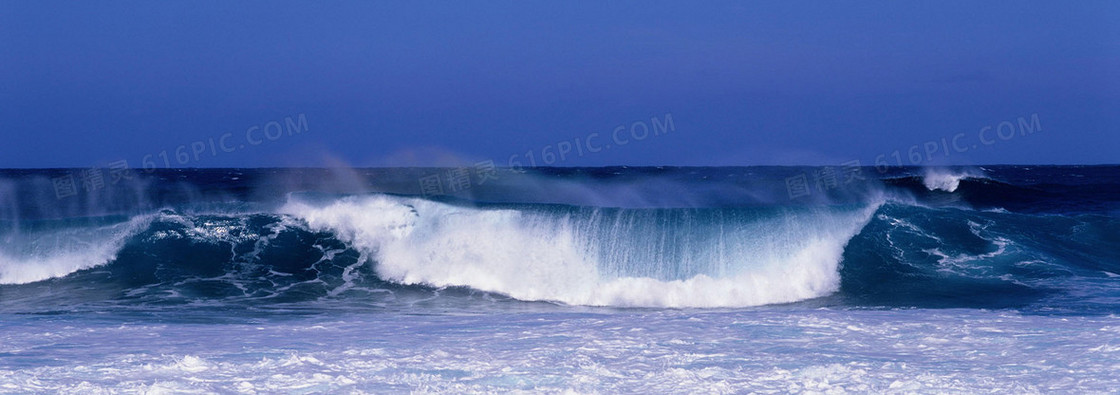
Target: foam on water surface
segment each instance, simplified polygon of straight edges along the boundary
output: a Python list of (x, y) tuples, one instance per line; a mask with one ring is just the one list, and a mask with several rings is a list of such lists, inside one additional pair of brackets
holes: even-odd
[[(1110, 391), (1120, 385), (1114, 370), (1120, 363), (1120, 348), (1114, 343), (1120, 332), (1120, 320), (1112, 316), (1057, 317), (971, 310), (918, 310), (842, 311), (819, 309), (722, 312), (669, 311), (461, 316), (398, 315), (313, 317), (261, 324), (250, 322), (226, 324), (148, 323), (119, 324), (93, 320), (7, 320), (0, 335), (0, 391), (93, 392), (116, 390), (151, 392), (343, 392), (347, 391), (473, 393), (519, 391), (542, 392), (702, 392), (706, 393), (769, 392), (871, 392), (880, 393), (1013, 391), (1019, 393), (1074, 393)], [(46, 362), (25, 351), (31, 346), (55, 356)]]

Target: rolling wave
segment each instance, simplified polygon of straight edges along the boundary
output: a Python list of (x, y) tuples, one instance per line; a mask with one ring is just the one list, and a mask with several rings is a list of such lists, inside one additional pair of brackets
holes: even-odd
[(419, 199), (384, 196), (348, 197), (321, 206), (295, 201), (281, 210), (307, 222), (312, 230), (331, 232), (376, 262), (376, 271), (382, 279), (408, 285), (461, 286), (504, 294), (523, 300), (546, 300), (581, 305), (681, 307), (749, 306), (797, 301), (826, 295), (839, 288), (838, 266), (844, 245), (866, 222), (876, 207), (839, 210), (652, 210), (581, 208), (559, 206), (531, 209), (482, 209), (456, 206)]
[[(87, 278), (98, 273), (109, 273), (96, 279), (135, 288), (159, 284), (175, 285), (172, 293), (181, 294), (184, 287), (208, 283), (214, 296), (233, 295), (274, 297), (294, 286), (321, 288), (314, 296), (336, 295), (348, 289), (391, 284), (436, 288), (464, 287), (530, 301), (549, 301), (577, 305), (659, 307), (732, 307), (791, 302), (828, 295), (840, 287), (838, 268), (845, 243), (866, 223), (877, 206), (822, 209), (612, 209), (546, 205), (494, 208), (478, 208), (386, 195), (344, 197), (318, 204), (295, 198), (275, 214), (225, 215), (183, 215), (168, 211), (109, 226), (88, 229), (88, 233), (109, 238), (43, 250), (16, 263), (6, 261), (2, 279), (8, 284), (26, 284), (59, 277)], [(76, 229), (62, 229), (41, 238), (73, 233)], [(334, 282), (327, 279), (325, 266), (335, 267)], [(373, 271), (361, 280), (361, 267)]]
[(884, 186), (912, 198), (825, 205), (781, 204), (699, 208), (623, 208), (537, 203), (490, 203), (384, 194), (335, 194), (291, 193), (277, 205), (247, 205), (239, 199), (226, 206), (210, 202), (148, 213), (27, 221), (0, 234), (0, 309), (54, 308), (64, 305), (249, 305), (319, 302), (410, 308), (417, 303), (471, 306), (478, 301), (538, 301), (570, 305), (634, 307), (735, 307), (796, 303), (900, 307), (975, 307), (1072, 306), (1109, 311), (1120, 299), (1120, 221), (1108, 213), (1115, 204), (1109, 181), (1051, 188), (1042, 183), (1007, 182), (983, 173), (926, 171), (882, 179)]

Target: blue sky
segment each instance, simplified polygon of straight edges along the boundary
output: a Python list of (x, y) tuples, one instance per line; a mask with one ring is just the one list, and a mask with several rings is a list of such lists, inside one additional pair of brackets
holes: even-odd
[[(609, 2), (216, 2), (53, 2), (9, 1), (0, 6), (0, 167), (86, 167), (124, 160), (132, 167), (384, 166), (445, 165), (491, 160), (502, 166), (514, 161), (563, 166), (837, 164), (854, 160), (922, 165), (1013, 163), (1120, 163), (1120, 1), (1042, 2)], [(637, 140), (630, 130), (637, 122), (652, 126), (652, 118), (673, 121), (669, 132)], [(278, 135), (274, 126), (303, 115), (307, 129)], [(571, 146), (561, 160), (556, 153)]]

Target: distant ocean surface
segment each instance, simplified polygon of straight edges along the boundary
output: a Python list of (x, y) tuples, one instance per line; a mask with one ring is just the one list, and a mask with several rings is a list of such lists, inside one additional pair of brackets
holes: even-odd
[(644, 393), (825, 392), (1112, 392), (1120, 384), (1120, 166), (844, 167), (629, 167), (513, 169), (471, 166), (456, 168), (320, 169), (0, 170), (0, 393), (140, 391), (167, 392), (640, 392)]

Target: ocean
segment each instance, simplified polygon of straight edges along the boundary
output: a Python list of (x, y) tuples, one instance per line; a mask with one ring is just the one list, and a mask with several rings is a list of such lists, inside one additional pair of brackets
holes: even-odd
[(788, 393), (812, 392), (941, 393), (1105, 393), (1120, 386), (1120, 166), (822, 167), (686, 167), (494, 168), (491, 163), (454, 168), (282, 169), (0, 169), (0, 393), (276, 393), (363, 392)]

